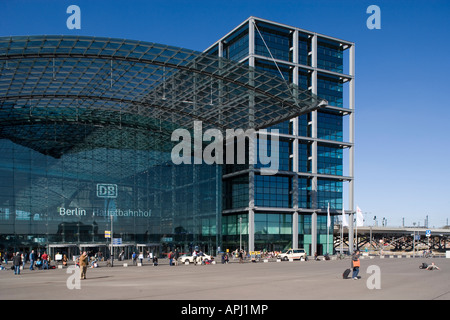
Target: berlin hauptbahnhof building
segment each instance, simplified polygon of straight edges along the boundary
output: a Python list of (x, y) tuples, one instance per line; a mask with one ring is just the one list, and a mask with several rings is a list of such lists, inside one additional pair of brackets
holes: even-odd
[[(152, 43), (119, 39), (81, 36), (17, 36), (0, 38), (0, 252), (35, 250), (76, 255), (82, 250), (99, 251), (109, 256), (112, 241), (116, 252), (146, 251), (162, 255), (176, 248), (181, 252), (192, 252), (195, 248), (211, 254), (234, 249), (278, 251), (288, 248), (305, 248), (308, 254), (331, 252), (333, 245), (333, 218), (329, 229), (327, 221), (328, 205), (331, 216), (340, 215), (345, 204), (346, 213), (353, 214), (354, 120), (354, 76), (355, 60), (354, 43), (254, 17), (250, 17), (203, 52)], [(255, 130), (258, 134), (257, 152), (265, 145), (267, 155), (278, 153), (277, 172), (262, 174), (267, 162), (258, 161), (206, 163), (202, 156), (213, 139), (204, 138), (210, 128), (225, 133), (227, 129)], [(173, 133), (181, 128), (192, 134), (192, 144), (184, 148), (193, 152), (182, 155), (193, 161), (174, 163), (173, 150), (181, 140), (173, 139)], [(247, 138), (245, 159), (249, 160), (249, 142)], [(105, 231), (110, 231), (114, 240), (105, 237)], [(277, 150), (270, 144), (278, 141)]]

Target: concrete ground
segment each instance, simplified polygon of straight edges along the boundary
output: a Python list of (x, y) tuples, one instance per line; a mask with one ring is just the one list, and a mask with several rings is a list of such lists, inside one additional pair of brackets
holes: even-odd
[[(95, 269), (87, 268), (87, 279), (77, 282), (78, 278), (74, 273), (68, 273), (72, 268), (31, 271), (27, 268), (17, 275), (11, 270), (0, 270), (0, 300), (34, 299), (71, 300), (87, 299), (92, 300), (221, 300), (342, 300), (395, 300), (399, 299), (430, 300), (450, 300), (450, 259), (440, 258), (404, 258), (382, 259), (361, 259), (360, 280), (342, 280), (342, 273), (350, 264), (350, 260), (276, 262), (238, 263), (207, 265), (190, 265), (168, 266), (166, 261), (155, 267), (149, 262), (140, 267), (130, 265), (124, 268), (121, 262), (116, 262), (113, 268), (103, 266)], [(422, 261), (430, 264), (433, 260), (441, 270), (430, 271), (418, 269)], [(379, 288), (369, 289), (379, 283)], [(379, 272), (366, 273), (372, 269)]]

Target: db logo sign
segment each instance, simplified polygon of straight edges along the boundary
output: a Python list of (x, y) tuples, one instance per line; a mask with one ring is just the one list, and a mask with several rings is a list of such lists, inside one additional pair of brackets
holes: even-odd
[(104, 198), (116, 198), (118, 194), (118, 189), (116, 184), (97, 184), (97, 197)]

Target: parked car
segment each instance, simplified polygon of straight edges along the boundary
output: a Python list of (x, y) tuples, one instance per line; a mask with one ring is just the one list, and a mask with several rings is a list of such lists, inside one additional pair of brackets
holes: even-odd
[[(194, 259), (195, 257), (191, 254), (184, 254), (178, 258), (178, 260), (181, 264), (185, 264), (186, 261), (190, 263), (194, 263)], [(211, 257), (212, 256), (203, 254), (203, 256), (197, 256), (197, 262), (199, 263), (203, 260), (211, 260)], [(201, 258), (201, 260), (198, 259)]]
[(277, 255), (277, 258), (281, 259), (283, 261), (287, 261), (290, 259), (296, 260), (297, 259), (302, 259), (306, 260), (306, 253), (304, 249), (289, 249)]

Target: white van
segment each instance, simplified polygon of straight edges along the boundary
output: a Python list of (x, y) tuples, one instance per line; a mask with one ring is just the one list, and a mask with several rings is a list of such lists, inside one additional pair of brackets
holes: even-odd
[(283, 261), (287, 261), (290, 259), (296, 260), (301, 259), (306, 260), (306, 253), (304, 249), (289, 249), (277, 255), (277, 258), (282, 260)]

